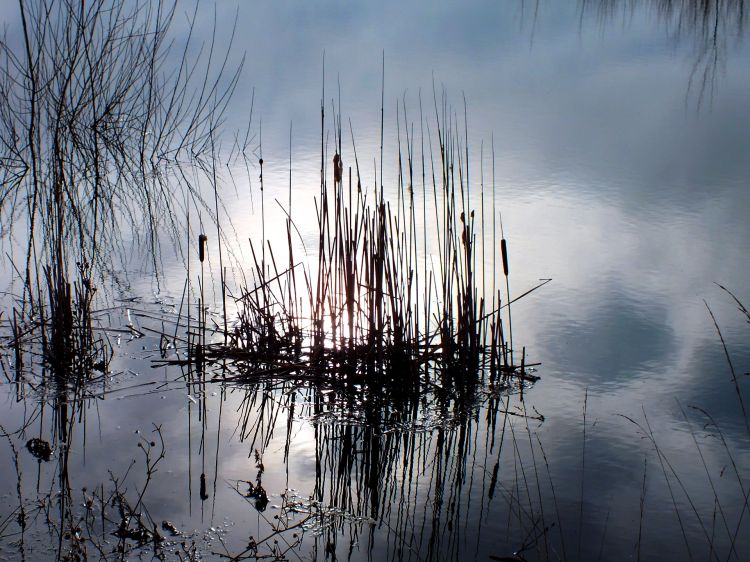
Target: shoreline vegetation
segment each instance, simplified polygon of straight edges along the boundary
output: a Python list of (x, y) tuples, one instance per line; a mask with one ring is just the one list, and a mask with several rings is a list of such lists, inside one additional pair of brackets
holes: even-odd
[[(15, 478), (15, 506), (0, 513), (0, 546), (25, 558), (122, 560), (137, 557), (179, 560), (336, 558), (346, 553), (371, 556), (377, 533), (387, 536), (387, 559), (435, 560), (485, 556), (501, 561), (604, 559), (611, 536), (587, 533), (590, 422), (588, 390), (582, 398), (580, 470), (574, 481), (558, 482), (538, 430), (546, 419), (524, 396), (540, 378), (524, 346), (513, 338), (511, 305), (547, 284), (550, 279), (512, 293), (507, 245), (493, 177), (473, 188), (466, 102), (458, 112), (436, 88), (424, 111), (420, 94), (418, 125), (408, 119), (406, 103), (397, 108), (397, 186), (384, 188), (384, 92), (381, 96), (380, 156), (373, 186), (363, 183), (352, 127), (342, 127), (341, 102), (321, 96), (320, 181), (313, 198), (318, 235), (312, 257), (301, 257), (292, 204), (291, 162), (284, 245), (271, 244), (266, 229), (263, 160), (249, 121), (224, 158), (219, 139), (243, 63), (231, 64), (230, 49), (193, 43), (194, 11), (184, 44), (173, 42), (169, 31), (177, 10), (174, 2), (22, 2), (23, 46), (19, 52), (2, 42), (0, 137), (2, 235), (8, 237), (20, 291), (11, 311), (0, 311), (0, 365), (17, 402), (30, 403), (19, 428), (0, 427)], [(258, 518), (257, 533), (241, 540), (212, 530), (210, 539), (160, 518), (151, 499), (172, 445), (161, 424), (135, 436), (139, 460), (109, 469), (109, 480), (76, 488), (88, 475), (74, 474), (92, 407), (122, 388), (111, 380), (119, 337), (152, 343), (160, 357), (144, 360), (175, 378), (134, 383), (125, 390), (149, 393), (178, 387), (187, 393), (187, 429), (199, 424), (197, 451), (188, 446), (189, 504), (214, 512), (218, 493), (222, 407), (236, 406), (238, 438), (251, 452), (249, 477), (232, 482), (232, 490)], [(643, 410), (643, 418), (621, 416), (646, 446), (638, 459), (637, 521), (629, 541), (636, 561), (662, 555), (647, 550), (659, 528), (650, 528), (652, 487), (666, 487), (674, 520), (690, 557), (740, 561), (750, 517), (750, 488), (739, 455), (708, 410), (680, 405), (706, 479), (697, 492), (684, 480)], [(119, 275), (114, 260), (126, 261), (123, 237), (131, 228), (158, 278), (163, 244), (189, 248), (183, 294), (169, 311), (109, 301), (96, 287)], [(261, 204), (261, 239), (249, 242), (253, 261), (240, 288), (227, 280), (227, 232), (221, 224), (221, 167), (238, 162), (250, 176), (257, 160)], [(302, 493), (286, 488), (271, 505), (265, 456), (281, 431), (286, 465), (299, 423), (312, 427), (315, 464), (314, 489)], [(725, 355), (750, 442), (750, 429), (741, 382), (719, 324), (708, 309)], [(214, 312), (205, 298), (217, 264), (222, 309)], [(479, 539), (491, 515), (503, 518), (505, 537)], [(218, 407), (215, 456), (207, 451), (209, 413)], [(718, 448), (726, 461), (719, 474), (704, 452)], [(215, 235), (218, 264), (208, 263), (208, 242)], [(27, 454), (38, 464), (36, 484), (29, 479)], [(749, 321), (750, 313), (731, 291), (721, 286)], [(474, 535), (466, 528), (471, 517), (480, 524)]]
[(231, 37), (225, 52), (221, 53), (213, 45), (194, 45), (195, 11), (189, 20), (185, 40), (177, 43), (168, 33), (178, 11), (176, 2), (112, 2), (97, 0), (90, 2), (19, 2), (22, 37), (15, 44), (1, 43), (0, 95), (4, 101), (0, 115), (0, 177), (3, 187), (0, 208), (4, 234), (8, 237), (11, 259), (20, 289), (12, 316), (17, 336), (32, 330), (40, 340), (46, 368), (65, 379), (71, 371), (83, 381), (94, 366), (109, 362), (108, 343), (98, 338), (90, 324), (97, 286), (112, 278), (121, 284), (117, 263), (128, 263), (123, 240), (131, 238), (145, 250), (158, 281), (164, 236), (176, 247), (185, 227), (181, 218), (193, 207), (212, 213), (212, 206), (189, 179), (201, 174), (211, 177), (216, 161), (215, 141), (244, 62), (230, 66)]

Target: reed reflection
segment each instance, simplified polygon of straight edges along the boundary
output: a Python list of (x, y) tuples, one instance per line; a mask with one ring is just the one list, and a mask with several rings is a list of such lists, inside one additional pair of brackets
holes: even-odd
[[(516, 428), (526, 431), (545, 419), (521, 400), (523, 386), (534, 378), (530, 372), (524, 383), (507, 376), (493, 381), (488, 378), (459, 394), (434, 384), (430, 388), (398, 387), (361, 384), (351, 386), (295, 381), (293, 376), (241, 387), (246, 394), (240, 409), (239, 434), (245, 439), (259, 473), (254, 481), (237, 482), (237, 490), (256, 511), (264, 512), (268, 506), (262, 484), (263, 453), (280, 437), (273, 432), (285, 427), (283, 461), (289, 474), (290, 452), (299, 447), (302, 428), (311, 428), (305, 435), (314, 451), (314, 485), (308, 496), (288, 488), (282, 495), (283, 504), (274, 516), (263, 516), (269, 523), (264, 541), (255, 539), (251, 549), (231, 556), (252, 558), (273, 545), (281, 542), (325, 558), (409, 560), (464, 560), (468, 549), (484, 553), (488, 546), (481, 542), (483, 522), (493, 513), (501, 514), (506, 524), (504, 540), (492, 543), (493, 552), (538, 551), (547, 542), (541, 499), (518, 470), (532, 472), (527, 458), (521, 458), (529, 443), (516, 438)], [(441, 368), (433, 363), (424, 370)]]

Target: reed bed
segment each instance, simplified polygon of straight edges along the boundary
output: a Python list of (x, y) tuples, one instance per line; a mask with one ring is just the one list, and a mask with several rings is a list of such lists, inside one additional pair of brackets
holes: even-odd
[[(397, 179), (394, 188), (384, 189), (382, 165), (379, 184), (364, 186), (351, 127), (352, 166), (346, 167), (340, 115), (333, 107), (333, 148), (325, 142), (326, 112), (321, 103), (321, 172), (317, 195), (313, 197), (316, 213), (316, 253), (307, 262), (294, 254), (297, 229), (291, 209), (292, 185), (289, 189), (290, 210), (286, 210), (286, 245), (279, 248), (263, 238), (259, 244), (250, 240), (251, 270), (242, 276), (255, 281), (234, 291), (222, 284), (221, 294), (235, 294), (236, 317), (222, 330), (214, 330), (220, 342), (206, 343), (204, 321), (191, 333), (190, 360), (202, 369), (204, 361), (232, 363), (232, 380), (250, 380), (268, 376), (333, 380), (347, 384), (393, 385), (394, 389), (422, 388), (469, 389), (486, 375), (490, 381), (535, 381), (524, 349), (513, 349), (510, 303), (546, 284), (547, 279), (515, 299), (510, 298), (508, 243), (503, 235), (495, 253), (496, 208), (493, 184), (491, 220), (484, 214), (485, 184), (481, 183), (481, 210), (474, 209), (466, 119), (460, 125), (444, 94), (434, 104), (436, 156), (426, 155), (424, 147), (434, 139), (414, 137), (413, 124), (399, 118)], [(501, 270), (506, 291), (499, 290), (493, 275)], [(202, 264), (204, 237), (197, 241)], [(422, 146), (420, 155), (414, 150), (416, 141)], [(420, 130), (426, 120), (420, 110)], [(488, 260), (485, 254), (491, 245), (493, 252)], [(261, 190), (264, 182), (260, 158)]]

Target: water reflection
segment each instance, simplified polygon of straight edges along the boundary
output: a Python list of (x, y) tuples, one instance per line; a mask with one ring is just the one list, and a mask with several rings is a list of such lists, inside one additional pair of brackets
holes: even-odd
[[(173, 381), (187, 389), (187, 448), (178, 439), (186, 418), (102, 441), (102, 433), (111, 436), (112, 408), (92, 417), (123, 385), (92, 384), (60, 387), (40, 395), (34, 407), (8, 419), (20, 427), (6, 436), (16, 469), (18, 504), (4, 518), (5, 552), (12, 556), (59, 560), (153, 556), (160, 559), (208, 548), (207, 542), (183, 523), (196, 504), (200, 504), (200, 523), (207, 523), (220, 516), (227, 511), (227, 499), (261, 515), (247, 546), (235, 552), (241, 559), (281, 555), (292, 550), (334, 557), (348, 551), (353, 558), (446, 559), (443, 544), (451, 544), (449, 559), (460, 559), (459, 541), (473, 502), (486, 502), (481, 496), (488, 490), (490, 500), (500, 489), (497, 461), (491, 478), (486, 472), (481, 489), (471, 483), (480, 464), (485, 471), (502, 446), (508, 414), (524, 421), (526, 409), (512, 405), (507, 381), (480, 387), (460, 398), (445, 390), (399, 396), (383, 394), (377, 389), (338, 389), (281, 378), (254, 384), (221, 388), (218, 396), (204, 374), (189, 369)], [(303, 495), (294, 491), (294, 463), (301, 425), (309, 429), (315, 464), (313, 484)], [(229, 494), (221, 471), (232, 434), (244, 443), (246, 472), (254, 477), (234, 481)], [(161, 503), (159, 488), (170, 483), (174, 467), (187, 476), (187, 491)], [(269, 488), (264, 471), (287, 471), (285, 489)], [(244, 540), (242, 532), (221, 542), (224, 553)], [(132, 392), (138, 386), (152, 387), (153, 380), (126, 386)], [(35, 471), (36, 486), (22, 477)], [(500, 423), (503, 427), (496, 443), (493, 429)], [(25, 382), (18, 384), (26, 393), (35, 386)], [(542, 418), (534, 410), (529, 416), (537, 424)], [(87, 462), (87, 449), (93, 446), (94, 458)], [(96, 475), (108, 473), (108, 479), (96, 482)], [(20, 404), (35, 404), (26, 394)], [(171, 513), (170, 519), (160, 520), (159, 513)], [(20, 446), (30, 436), (27, 453)], [(220, 536), (211, 522), (213, 540)]]
[(698, 109), (706, 102), (711, 103), (716, 92), (717, 82), (725, 68), (731, 50), (741, 41), (748, 20), (744, 0), (602, 0), (598, 1), (580, 0), (581, 20), (592, 13), (601, 21), (628, 21), (639, 12), (654, 14), (664, 27), (667, 34), (676, 42), (691, 41), (693, 62), (688, 82), (686, 99), (694, 95)]
[[(17, 481), (17, 498), (3, 509), (3, 551), (7, 556), (54, 560), (136, 557), (167, 559), (199, 553), (249, 560), (271, 556), (357, 560), (574, 559), (621, 559), (640, 547), (642, 560), (659, 559), (665, 547), (699, 556), (712, 550), (720, 560), (750, 548), (741, 532), (745, 500), (741, 467), (750, 461), (740, 445), (703, 412), (686, 409), (685, 427), (665, 441), (661, 413), (651, 412), (630, 421), (602, 414), (595, 398), (589, 398), (576, 427), (556, 419), (552, 425), (512, 386), (486, 384), (478, 387), (470, 401), (435, 391), (393, 399), (373, 389), (350, 391), (280, 378), (253, 384), (217, 386), (187, 372), (189, 397), (177, 420), (98, 444), (94, 436), (118, 418), (92, 415), (99, 398), (88, 398), (79, 390), (57, 389), (19, 420), (20, 428), (6, 437), (3, 456), (12, 455), (3, 476)], [(234, 519), (230, 525), (217, 523), (228, 514)], [(192, 434), (184, 441), (185, 416)], [(690, 538), (682, 543), (681, 526)]]
[[(540, 413), (518, 401), (519, 389), (504, 383), (482, 385), (462, 396), (436, 388), (420, 392), (390, 394), (375, 387), (339, 388), (283, 380), (241, 387), (244, 397), (240, 402), (237, 433), (246, 444), (257, 472), (253, 480), (238, 481), (235, 488), (257, 512), (278, 511), (273, 517), (263, 515), (269, 525), (262, 540), (255, 537), (239, 556), (259, 557), (266, 548), (277, 554), (293, 549), (330, 559), (461, 560), (467, 552), (511, 548), (538, 552), (544, 542), (543, 512), (538, 514), (540, 498), (528, 499), (538, 492), (526, 487), (530, 484), (516, 479), (525, 462), (520, 455), (526, 444), (516, 442), (516, 431), (527, 431), (544, 421)], [(506, 543), (482, 544), (476, 526), (487, 516), (491, 505), (507, 516)], [(262, 482), (265, 469), (286, 471), (287, 488), (281, 493), (281, 504), (269, 506), (269, 492)], [(294, 477), (296, 472), (314, 472), (308, 497), (295, 491)], [(312, 466), (295, 464), (295, 454), (301, 448), (309, 451)], [(502, 475), (515, 462), (516, 478)], [(504, 445), (511, 460), (500, 455)]]
[[(566, 372), (583, 386), (589, 386), (615, 393), (623, 387), (633, 384), (670, 360), (669, 355), (677, 344), (673, 327), (663, 321), (667, 308), (654, 301), (647, 306), (627, 295), (613, 280), (612, 285), (603, 290), (604, 299), (599, 299), (595, 307), (583, 322), (560, 318), (561, 325), (550, 321), (550, 330), (542, 341), (546, 351), (560, 358), (553, 368), (561, 372)], [(587, 341), (587, 346), (578, 345), (582, 341)]]

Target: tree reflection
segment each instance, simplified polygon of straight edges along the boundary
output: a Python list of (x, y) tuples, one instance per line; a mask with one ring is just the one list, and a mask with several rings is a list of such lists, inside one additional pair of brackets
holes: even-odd
[(580, 17), (582, 23), (585, 16), (592, 14), (600, 21), (630, 20), (638, 9), (655, 16), (664, 27), (668, 35), (675, 43), (692, 42), (693, 60), (686, 95), (686, 102), (694, 95), (698, 110), (706, 102), (711, 103), (716, 92), (717, 80), (725, 68), (731, 48), (738, 44), (744, 34), (747, 18), (744, 0), (580, 0)]

